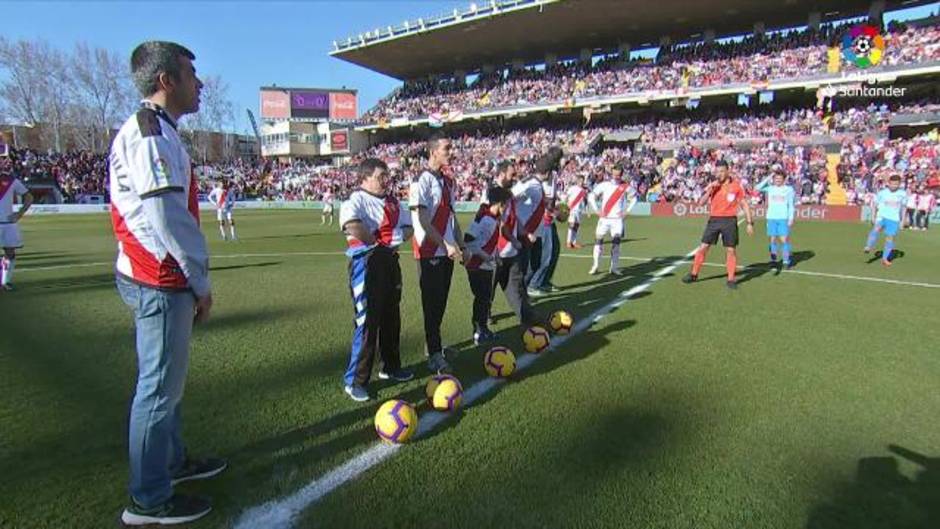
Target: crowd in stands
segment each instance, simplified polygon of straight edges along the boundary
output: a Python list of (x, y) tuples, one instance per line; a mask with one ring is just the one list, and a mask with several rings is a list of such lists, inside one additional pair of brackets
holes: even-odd
[[(589, 183), (604, 178), (614, 163), (625, 163), (643, 199), (651, 201), (697, 200), (718, 159), (728, 159), (746, 185), (755, 184), (777, 165), (789, 175), (802, 203), (824, 203), (828, 192), (826, 156), (822, 147), (801, 146), (785, 137), (821, 133), (825, 127), (820, 112), (814, 108), (740, 108), (732, 109), (678, 111), (622, 117), (615, 123), (599, 120), (586, 129), (577, 124), (512, 129), (496, 124), (482, 124), (475, 132), (452, 137), (456, 155), (449, 169), (458, 185), (460, 200), (478, 200), (501, 160), (514, 159), (524, 165), (554, 145), (562, 146), (568, 157), (559, 175), (562, 187), (577, 177), (585, 177)], [(377, 144), (340, 167), (303, 162), (283, 163), (272, 160), (258, 162), (242, 160), (196, 167), (201, 193), (208, 193), (215, 181), (230, 181), (239, 198), (269, 200), (320, 200), (328, 194), (340, 200), (358, 184), (353, 167), (365, 157), (376, 157), (388, 162), (398, 194), (405, 198), (409, 181), (421, 171), (425, 160), (423, 141)], [(940, 154), (935, 137), (887, 140), (886, 121), (892, 113), (936, 112), (940, 105), (928, 101), (860, 106), (842, 109), (832, 114), (831, 131), (841, 133), (842, 149), (839, 176), (850, 202), (861, 203), (889, 172), (899, 172), (916, 186), (940, 175)], [(0, 158), (0, 171), (11, 171), (31, 184), (54, 184), (65, 202), (81, 203), (96, 195), (107, 201), (107, 157), (88, 153), (44, 154), (29, 150), (15, 152), (15, 167), (11, 167), (10, 159)], [(602, 141), (605, 134), (626, 129), (642, 132), (640, 141), (629, 149)], [(675, 150), (672, 162), (663, 163), (662, 147)], [(748, 146), (731, 146), (734, 139), (759, 139)], [(718, 140), (705, 145), (695, 140)]]
[[(362, 117), (365, 122), (386, 122), (398, 117), (420, 117), (436, 113), (445, 114), (520, 105), (566, 102), (573, 98), (585, 98), (662, 90), (673, 90), (731, 84), (758, 83), (784, 78), (792, 79), (827, 73), (829, 62), (829, 48), (850, 24), (838, 26), (825, 25), (816, 31), (809, 30), (750, 36), (737, 42), (722, 42), (661, 48), (655, 61), (607, 59), (592, 65), (585, 62), (560, 63), (549, 67), (483, 74), (467, 87), (461, 80), (448, 79), (410, 83), (385, 98)], [(887, 28), (887, 50), (882, 66), (921, 63), (940, 60), (940, 30), (937, 26), (917, 27), (894, 23)], [(841, 69), (851, 71), (858, 70), (854, 64), (842, 60)]]

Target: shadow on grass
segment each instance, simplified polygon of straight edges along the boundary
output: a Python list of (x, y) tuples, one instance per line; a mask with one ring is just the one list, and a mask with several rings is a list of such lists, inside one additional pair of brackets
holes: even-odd
[[(859, 460), (855, 482), (841, 484), (830, 501), (812, 508), (805, 529), (924, 529), (940, 527), (940, 458), (926, 456), (896, 445), (890, 445), (889, 450), (894, 456), (867, 457)], [(920, 466), (913, 480), (900, 473), (898, 457)]]
[[(905, 252), (902, 250), (894, 249), (888, 262), (893, 262), (897, 260), (905, 257)], [(871, 264), (882, 260), (883, 255), (883, 251), (879, 250), (874, 253), (871, 258), (866, 261), (866, 264)]]
[(269, 262), (266, 262), (249, 264), (235, 265), (214, 267), (210, 267), (210, 271), (214, 272), (221, 271), (227, 271), (244, 269), (251, 268), (261, 268), (275, 266), (283, 263), (283, 261), (273, 261)]
[(31, 280), (28, 275), (22, 285), (22, 289), (27, 292), (41, 291), (44, 293), (51, 293), (55, 294), (65, 291), (73, 292), (79, 290), (107, 288), (115, 289), (115, 295), (117, 296), (115, 284), (115, 275), (113, 271), (109, 271), (105, 273), (68, 278), (52, 278), (36, 280)]

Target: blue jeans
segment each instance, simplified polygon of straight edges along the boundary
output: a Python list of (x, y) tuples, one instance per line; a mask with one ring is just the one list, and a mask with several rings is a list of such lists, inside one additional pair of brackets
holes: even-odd
[(181, 437), (181, 414), (180, 407), (188, 365), (189, 347), (194, 317), (195, 297), (190, 291), (174, 292), (163, 291), (139, 285), (119, 275), (116, 282), (121, 297), (134, 313), (138, 364), (138, 377), (135, 394), (130, 411), (129, 425), (130, 495), (142, 508), (152, 508), (162, 504), (172, 496), (171, 476), (182, 467), (185, 459), (185, 449)]
[(553, 230), (553, 225), (541, 225), (539, 235), (539, 241), (541, 241), (541, 249), (540, 262), (538, 268), (532, 272), (528, 282), (528, 288), (541, 289), (548, 286), (547, 283), (550, 279), (549, 274), (551, 262), (553, 258), (554, 245), (556, 240), (553, 236), (557, 237), (557, 235)]

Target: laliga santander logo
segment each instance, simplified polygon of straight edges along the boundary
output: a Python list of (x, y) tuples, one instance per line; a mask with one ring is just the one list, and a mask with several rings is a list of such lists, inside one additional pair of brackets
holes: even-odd
[(675, 216), (679, 217), (683, 217), (688, 213), (688, 209), (686, 205), (678, 201), (673, 207), (673, 211)]
[(878, 65), (883, 59), (886, 46), (884, 38), (874, 26), (868, 25), (856, 25), (843, 36), (842, 47), (843, 58), (848, 61), (863, 69)]

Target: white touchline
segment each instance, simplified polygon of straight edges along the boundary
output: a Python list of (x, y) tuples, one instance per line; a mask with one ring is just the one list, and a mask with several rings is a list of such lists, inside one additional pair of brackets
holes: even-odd
[[(882, 283), (929, 288), (940, 288), (940, 284), (869, 277), (820, 272), (801, 270), (784, 270), (780, 271), (785, 274), (792, 274), (850, 280)], [(621, 256), (621, 259), (634, 261), (647, 262), (653, 261), (653, 258), (643, 258), (637, 257)], [(562, 257), (586, 259), (591, 259), (593, 256), (578, 254), (561, 254)], [(709, 263), (705, 262), (704, 266), (720, 268), (725, 269), (725, 264)], [(738, 270), (745, 270), (758, 267), (754, 265), (748, 265), (746, 266), (738, 266)]]
[[(269, 528), (278, 529), (289, 529), (297, 515), (336, 489), (392, 456), (400, 449), (401, 445), (389, 445), (377, 441), (361, 454), (314, 480), (296, 492), (284, 498), (270, 501), (248, 509), (235, 522), (235, 529)], [(578, 320), (567, 335), (553, 337), (549, 348), (541, 354), (522, 354), (518, 361), (517, 371), (525, 370), (542, 356), (562, 346), (573, 337), (583, 332), (638, 294), (646, 290), (653, 284), (679, 267), (695, 254), (694, 249), (682, 258), (657, 271), (646, 281), (624, 292), (591, 314)], [(502, 380), (487, 378), (479, 381), (465, 391), (463, 401), (465, 406), (471, 405), (480, 398), (506, 382)], [(441, 412), (430, 411), (422, 413), (416, 437), (420, 438), (433, 430), (451, 415)]]
[[(850, 275), (800, 270), (782, 270), (783, 274), (790, 274), (879, 283), (928, 288), (940, 288), (940, 284)], [(282, 252), (280, 253), (253, 253), (212, 255), (211, 259), (251, 258), (264, 257), (320, 256), (345, 256), (345, 252)], [(17, 268), (17, 273), (22, 273), (103, 266), (114, 266), (114, 261), (49, 266)], [(563, 253), (560, 257), (583, 259), (591, 259), (592, 255)], [(645, 262), (654, 261), (651, 258), (620, 256), (625, 260)], [(704, 263), (704, 266), (724, 268), (724, 264)], [(739, 266), (739, 269), (747, 269), (754, 265)]]

